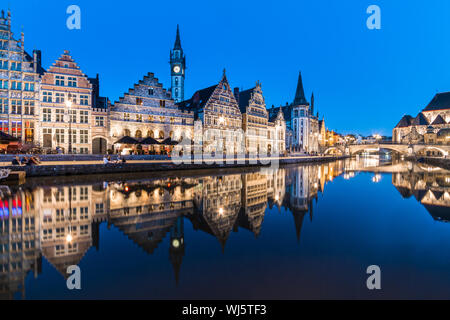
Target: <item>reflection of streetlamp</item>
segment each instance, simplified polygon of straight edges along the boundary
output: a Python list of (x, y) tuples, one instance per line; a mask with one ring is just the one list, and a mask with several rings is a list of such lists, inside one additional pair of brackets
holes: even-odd
[(377, 174), (374, 175), (372, 179), (372, 182), (377, 183), (381, 180), (381, 175), (377, 173)]
[(72, 204), (72, 186), (69, 186), (69, 214), (68, 218), (69, 222), (69, 232), (66, 237), (66, 242), (70, 244), (72, 243), (73, 238), (71, 234), (72, 228), (71, 229), (72, 211), (72, 207), (71, 202)]
[(72, 151), (72, 129), (71, 131), (72, 117), (71, 110), (72, 102), (69, 98), (69, 95), (65, 103), (67, 108), (68, 108), (69, 120), (69, 144), (68, 151), (71, 155)]

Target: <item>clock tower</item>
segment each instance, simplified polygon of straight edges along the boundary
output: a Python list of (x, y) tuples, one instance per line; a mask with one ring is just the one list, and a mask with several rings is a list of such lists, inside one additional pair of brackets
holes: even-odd
[(171, 79), (171, 89), (172, 97), (176, 103), (180, 102), (184, 100), (184, 84), (186, 64), (185, 56), (182, 48), (180, 38), (179, 27), (177, 24), (177, 29), (176, 38), (173, 50), (171, 50), (170, 55)]

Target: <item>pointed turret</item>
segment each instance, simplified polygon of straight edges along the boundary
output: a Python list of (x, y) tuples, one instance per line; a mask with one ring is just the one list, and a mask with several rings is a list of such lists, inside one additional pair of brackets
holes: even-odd
[(179, 26), (177, 23), (177, 27), (176, 38), (174, 46), (174, 50), (182, 50), (181, 45), (180, 34), (179, 30)]
[(308, 103), (305, 97), (305, 95), (302, 80), (301, 72), (299, 72), (298, 82), (295, 97), (293, 105), (307, 105)]
[(311, 114), (314, 114), (314, 93), (312, 92), (311, 98), (310, 102), (311, 100)]
[(277, 118), (275, 119), (282, 121), (284, 121), (284, 116), (283, 111), (281, 105), (277, 114)]

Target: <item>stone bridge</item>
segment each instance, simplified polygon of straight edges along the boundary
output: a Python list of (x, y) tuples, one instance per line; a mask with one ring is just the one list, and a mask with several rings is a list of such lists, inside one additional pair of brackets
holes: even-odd
[(344, 155), (355, 155), (362, 152), (377, 152), (383, 149), (389, 150), (397, 152), (402, 155), (409, 156), (430, 156), (437, 157), (448, 158), (450, 154), (450, 145), (430, 145), (420, 144), (410, 145), (404, 144), (382, 143), (377, 144), (364, 144), (346, 145), (323, 148), (322, 152), (327, 155), (335, 154)]

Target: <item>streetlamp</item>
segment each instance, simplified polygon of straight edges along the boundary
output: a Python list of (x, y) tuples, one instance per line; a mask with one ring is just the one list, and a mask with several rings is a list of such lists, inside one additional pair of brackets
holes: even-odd
[(65, 103), (67, 108), (68, 108), (69, 120), (69, 142), (68, 151), (70, 155), (72, 152), (72, 131), (71, 126), (72, 122), (71, 111), (72, 101), (69, 99), (69, 95)]

